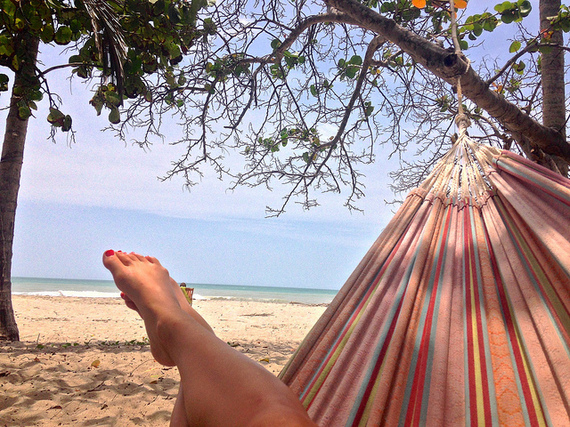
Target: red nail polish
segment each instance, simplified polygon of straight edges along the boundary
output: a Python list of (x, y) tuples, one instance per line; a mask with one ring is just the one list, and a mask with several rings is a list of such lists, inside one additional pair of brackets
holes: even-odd
[(111, 257), (110, 256), (114, 255), (114, 251), (111, 249), (109, 250), (108, 250), (103, 254), (107, 257)]

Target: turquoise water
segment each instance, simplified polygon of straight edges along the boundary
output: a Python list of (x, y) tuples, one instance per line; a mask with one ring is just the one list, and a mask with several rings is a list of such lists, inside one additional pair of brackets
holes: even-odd
[[(286, 302), (295, 302), (307, 304), (329, 304), (336, 294), (337, 290), (284, 287), (228, 285), (186, 283), (188, 287), (194, 287), (194, 299), (229, 299)], [(13, 294), (76, 297), (119, 297), (119, 292), (112, 281), (96, 280), (53, 279), (41, 278), (31, 278), (13, 277), (12, 282), (12, 290)]]

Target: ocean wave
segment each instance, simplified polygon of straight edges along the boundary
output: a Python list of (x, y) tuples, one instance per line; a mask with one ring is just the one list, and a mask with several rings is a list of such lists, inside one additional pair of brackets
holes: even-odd
[[(12, 292), (13, 295), (43, 296), (58, 297), (72, 297), (99, 298), (120, 298), (120, 292), (83, 291), (57, 290), (59, 291), (47, 291), (25, 292)], [(208, 300), (212, 298), (206, 297), (199, 294), (194, 293), (193, 300), (199, 301), (202, 300)]]
[[(280, 303), (291, 303), (311, 305), (328, 305), (332, 299), (317, 295), (289, 294), (285, 293), (275, 294), (264, 292), (259, 293), (255, 295), (244, 293), (240, 295), (222, 295), (218, 294), (210, 295), (204, 295), (194, 292), (193, 297), (193, 301), (223, 300), (232, 301), (267, 302)], [(12, 291), (13, 295), (20, 295), (58, 297), (93, 298), (120, 298), (120, 291), (103, 290), (105, 291), (81, 290), (56, 290), (34, 291)]]
[(68, 297), (101, 298), (120, 298), (120, 292), (111, 292), (89, 291), (75, 291), (59, 290), (57, 291), (50, 291), (28, 292), (13, 292), (14, 295), (46, 296), (59, 297)]

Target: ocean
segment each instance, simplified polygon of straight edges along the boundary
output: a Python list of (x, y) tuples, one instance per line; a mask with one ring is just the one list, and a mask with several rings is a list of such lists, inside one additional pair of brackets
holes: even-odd
[[(326, 304), (330, 303), (338, 291), (334, 290), (286, 287), (256, 286), (208, 284), (186, 283), (187, 287), (194, 288), (194, 299), (198, 300), (205, 299), (223, 299), (286, 302), (293, 302), (307, 304)], [(113, 281), (101, 280), (85, 280), (63, 279), (35, 278), (12, 277), (12, 293), (16, 295), (33, 295), (75, 297), (119, 297), (119, 292)]]

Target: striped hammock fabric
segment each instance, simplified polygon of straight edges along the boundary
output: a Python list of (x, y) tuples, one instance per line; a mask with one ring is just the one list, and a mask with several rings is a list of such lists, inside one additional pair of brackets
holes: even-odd
[(425, 182), (411, 193), (282, 372), (280, 378), (296, 392), (312, 418), (321, 426), (570, 426), (570, 181), (513, 153), (479, 145), (463, 134)]

